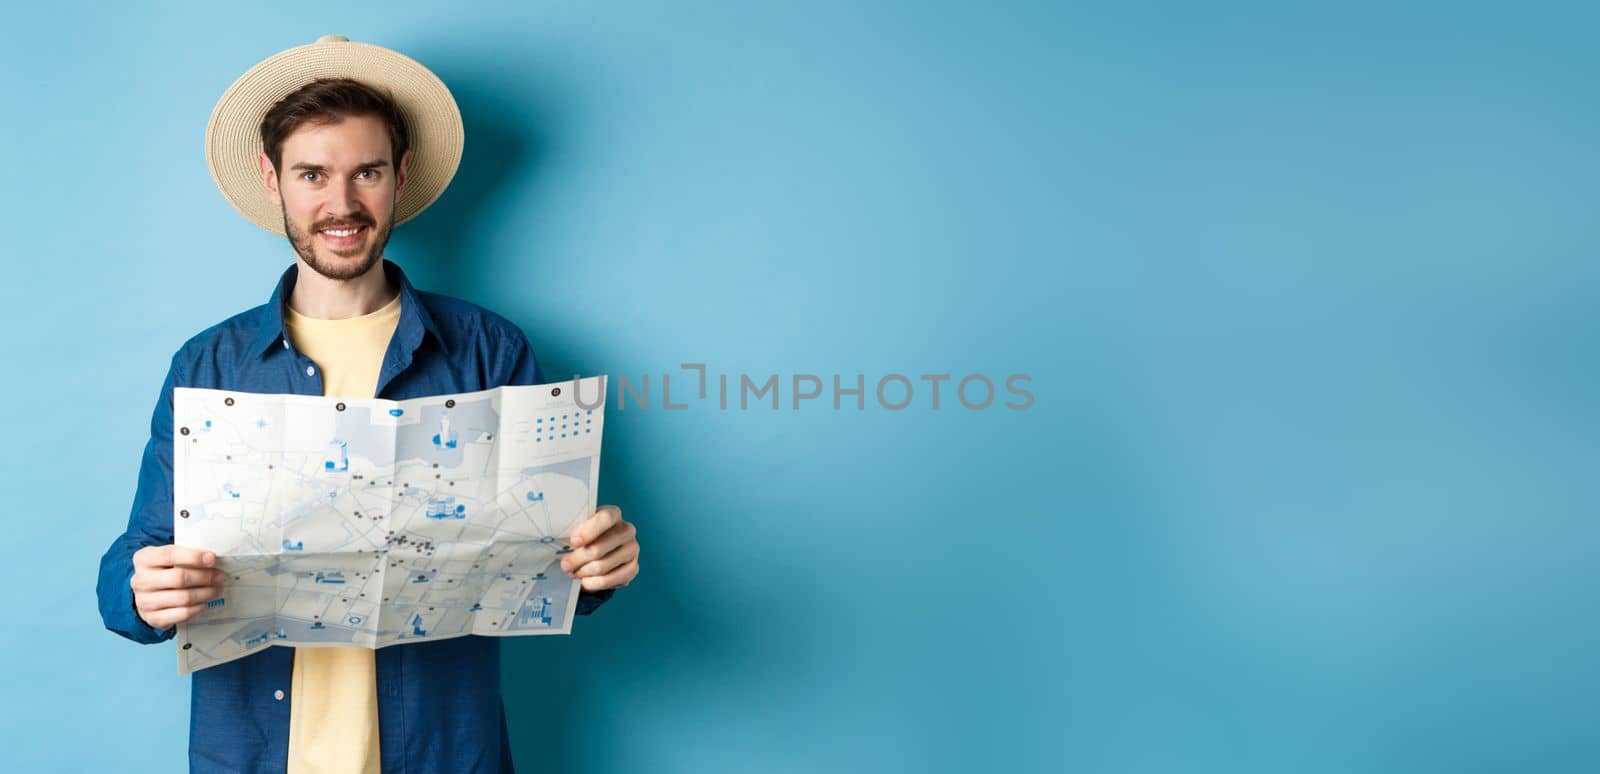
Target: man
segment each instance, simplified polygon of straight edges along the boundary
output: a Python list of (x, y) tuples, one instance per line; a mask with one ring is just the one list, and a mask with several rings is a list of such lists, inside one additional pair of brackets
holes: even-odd
[[(297, 256), (266, 304), (236, 315), (191, 338), (173, 357), (153, 418), (129, 525), (102, 559), (97, 590), (106, 628), (140, 643), (164, 642), (222, 593), (225, 582), (209, 552), (173, 545), (173, 388), (183, 386), (258, 392), (402, 399), (541, 382), (541, 374), (525, 336), (503, 317), (463, 301), (416, 290), (383, 252), (393, 226), (414, 216), (440, 196), (459, 163), (462, 139), (459, 111), (445, 86), (421, 65), (392, 51), (329, 36), (262, 61), (231, 87), (214, 111), (207, 141), (213, 175), (229, 202), (257, 224), (286, 236)], [(379, 648), (271, 648), (193, 674), (190, 761), (192, 771), (495, 772), (512, 770), (499, 684), (499, 639), (470, 636)], [(581, 580), (578, 614), (590, 613), (639, 573), (636, 531), (615, 506), (603, 506), (575, 527), (561, 568)]]

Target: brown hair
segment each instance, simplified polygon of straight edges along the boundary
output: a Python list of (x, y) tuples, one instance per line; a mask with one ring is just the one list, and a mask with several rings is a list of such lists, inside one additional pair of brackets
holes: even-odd
[(396, 168), (409, 146), (408, 130), (391, 96), (365, 84), (349, 78), (319, 78), (289, 94), (267, 111), (260, 126), (262, 147), (281, 177), (282, 147), (284, 140), (303, 125), (337, 123), (347, 117), (372, 115), (384, 120), (388, 127), (393, 155), (391, 162)]

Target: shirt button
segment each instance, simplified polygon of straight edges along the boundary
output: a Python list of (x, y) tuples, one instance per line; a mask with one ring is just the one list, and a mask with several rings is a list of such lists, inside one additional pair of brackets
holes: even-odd
[(315, 370), (313, 366), (306, 366), (306, 376), (312, 376), (315, 374)]
[(280, 689), (274, 692), (274, 696), (275, 700), (282, 701), (285, 695), (284, 691)]

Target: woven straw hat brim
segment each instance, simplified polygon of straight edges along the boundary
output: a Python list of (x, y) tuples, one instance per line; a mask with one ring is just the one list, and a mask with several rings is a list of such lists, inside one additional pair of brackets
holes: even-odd
[(283, 237), (283, 209), (272, 201), (260, 178), (257, 159), (263, 149), (259, 126), (267, 111), (282, 98), (319, 77), (349, 77), (391, 94), (408, 128), (413, 157), (394, 214), (394, 224), (404, 223), (422, 212), (442, 194), (458, 169), (464, 145), (464, 128), (459, 108), (445, 84), (423, 65), (395, 51), (373, 45), (349, 41), (341, 36), (323, 36), (317, 42), (283, 51), (253, 66), (229, 87), (213, 109), (205, 139), (207, 160), (214, 182), (231, 205), (252, 222)]

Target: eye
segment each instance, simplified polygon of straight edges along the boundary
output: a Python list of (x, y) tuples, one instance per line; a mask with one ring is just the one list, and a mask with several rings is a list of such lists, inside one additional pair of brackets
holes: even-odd
[(316, 182), (316, 180), (310, 179), (316, 176), (320, 176), (320, 173), (312, 171), (309, 171), (302, 173), (301, 178), (310, 182)]
[(369, 169), (361, 171), (358, 175), (366, 175), (370, 176), (366, 179), (377, 179), (377, 171), (375, 170)]

